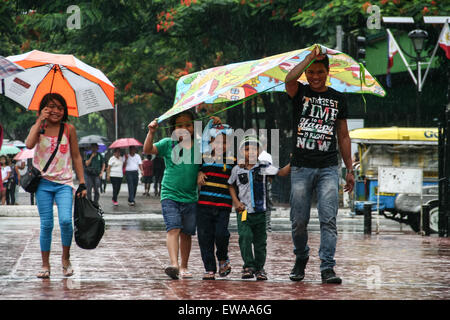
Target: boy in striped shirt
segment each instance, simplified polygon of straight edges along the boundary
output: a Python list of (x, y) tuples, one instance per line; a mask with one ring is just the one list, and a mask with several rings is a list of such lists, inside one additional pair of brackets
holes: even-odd
[(203, 143), (202, 147), (203, 159), (202, 167), (199, 172), (197, 181), (200, 189), (197, 216), (197, 231), (200, 250), (205, 269), (203, 280), (214, 280), (217, 269), (216, 258), (214, 254), (214, 248), (217, 248), (216, 254), (219, 265), (219, 274), (222, 278), (226, 276), (231, 272), (231, 267), (228, 255), (228, 247), (230, 235), (228, 228), (230, 214), (232, 207), (232, 199), (229, 192), (228, 185), (228, 180), (235, 162), (235, 158), (227, 156), (227, 142), (226, 136), (232, 134), (232, 130), (227, 124), (215, 125), (209, 122), (204, 131), (202, 139)]

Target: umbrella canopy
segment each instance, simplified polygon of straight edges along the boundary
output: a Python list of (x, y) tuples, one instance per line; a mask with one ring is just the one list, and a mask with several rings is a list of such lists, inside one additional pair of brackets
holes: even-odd
[(6, 58), (2, 56), (0, 56), (0, 79), (6, 78), (16, 74), (23, 71), (25, 70), (20, 66), (12, 62)]
[(40, 102), (46, 93), (57, 93), (63, 96), (68, 104), (68, 115), (78, 117), (93, 112), (109, 109), (113, 109), (114, 103), (114, 86), (101, 71), (84, 63), (72, 55), (54, 54), (35, 50), (20, 55), (10, 56), (7, 58), (26, 69), (19, 75), (4, 79), (5, 89), (4, 95), (17, 102), (29, 110), (38, 110)]
[(144, 145), (137, 140), (133, 138), (122, 138), (113, 142), (109, 147), (110, 149), (119, 148), (125, 148), (133, 146), (140, 146)]
[(7, 144), (6, 144), (2, 146), (0, 150), (0, 155), (4, 155), (15, 154), (19, 153), (21, 150), (13, 145)]
[[(98, 143), (98, 151), (99, 153), (103, 153), (108, 149), (106, 145), (101, 143)], [(85, 152), (85, 154), (90, 154), (92, 153), (91, 149), (87, 149)], [(86, 146), (84, 145), (82, 146), (80, 146), (86, 148)]]
[(24, 149), (17, 154), (16, 155), (14, 158), (14, 160), (24, 160), (35, 157), (34, 156), (35, 150), (35, 148), (31, 149), (25, 148), (27, 149)]
[(87, 135), (89, 136), (85, 136), (80, 139), (78, 144), (81, 146), (84, 145), (89, 145), (93, 143), (101, 144), (105, 144), (105, 140), (107, 140), (103, 137), (98, 135)]
[(12, 141), (8, 144), (11, 144), (19, 148), (24, 148), (26, 147), (25, 143), (19, 140), (15, 140), (13, 141)]
[[(308, 48), (293, 51), (268, 57), (258, 60), (236, 63), (204, 70), (184, 76), (178, 80), (174, 104), (172, 108), (158, 118), (159, 122), (187, 109), (203, 103), (217, 103), (240, 100), (257, 93), (269, 91), (285, 91), (284, 80), (289, 71), (306, 57), (315, 47), (315, 45)], [(373, 76), (361, 65), (352, 58), (344, 53), (321, 46), (326, 51), (330, 61), (330, 70), (327, 85), (338, 91), (346, 93), (369, 93), (383, 97), (387, 94)], [(304, 72), (299, 81), (307, 83)]]

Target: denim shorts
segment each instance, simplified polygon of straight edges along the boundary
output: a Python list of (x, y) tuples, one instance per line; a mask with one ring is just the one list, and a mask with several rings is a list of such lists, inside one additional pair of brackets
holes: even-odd
[(181, 229), (181, 233), (182, 232), (188, 235), (195, 235), (196, 227), (197, 203), (185, 203), (176, 201), (169, 199), (165, 199), (161, 201), (162, 211), (163, 216), (166, 227), (167, 232), (173, 229)]

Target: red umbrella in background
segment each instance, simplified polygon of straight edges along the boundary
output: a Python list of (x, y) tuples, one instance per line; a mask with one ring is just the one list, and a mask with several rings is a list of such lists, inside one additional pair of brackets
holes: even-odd
[(137, 140), (133, 138), (122, 138), (113, 142), (109, 147), (110, 149), (119, 148), (125, 148), (133, 146), (142, 146), (144, 145)]
[(17, 154), (14, 158), (14, 160), (24, 160), (35, 157), (34, 156), (35, 150), (35, 148), (31, 149), (24, 149)]

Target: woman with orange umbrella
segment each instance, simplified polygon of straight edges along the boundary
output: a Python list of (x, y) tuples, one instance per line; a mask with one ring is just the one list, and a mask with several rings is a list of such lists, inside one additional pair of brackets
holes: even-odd
[[(53, 202), (57, 204), (62, 243), (62, 271), (64, 276), (71, 276), (73, 271), (70, 261), (70, 248), (73, 234), (72, 215), (73, 189), (72, 162), (80, 183), (75, 195), (84, 197), (87, 193), (84, 178), (82, 159), (79, 151), (75, 126), (66, 123), (68, 116), (68, 109), (65, 99), (59, 94), (51, 93), (45, 95), (40, 103), (38, 117), (35, 123), (31, 128), (25, 143), (28, 149), (36, 148), (33, 160), (33, 166), (40, 170), (42, 175), (36, 194), (37, 204), (41, 222), (40, 235), (40, 242), (42, 262), (42, 268), (36, 277), (45, 278), (50, 278), (50, 264), (49, 260), (53, 225)], [(51, 154), (55, 154), (53, 160)]]

